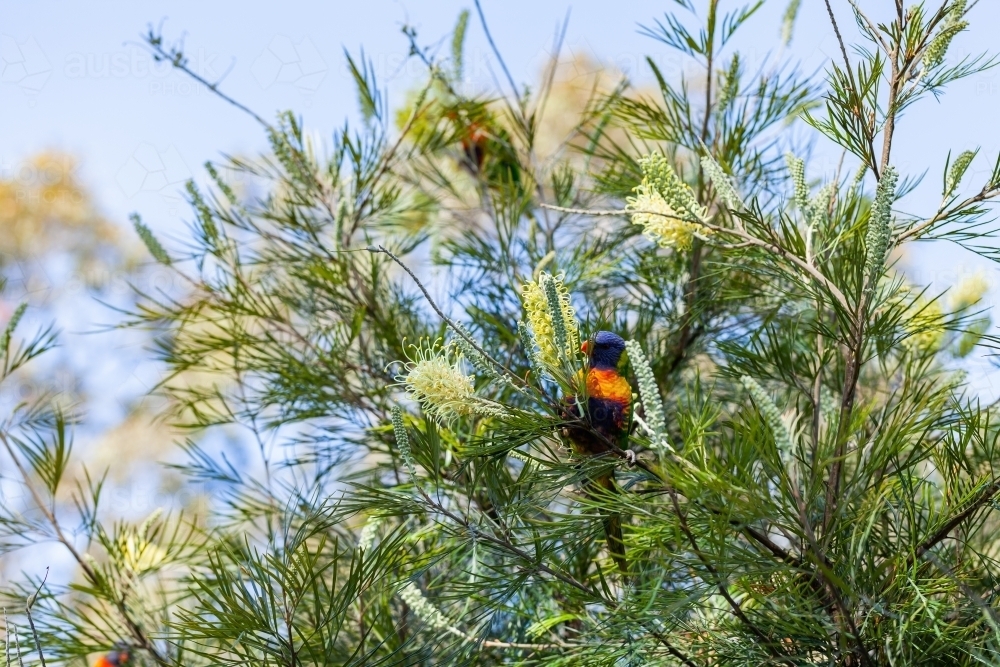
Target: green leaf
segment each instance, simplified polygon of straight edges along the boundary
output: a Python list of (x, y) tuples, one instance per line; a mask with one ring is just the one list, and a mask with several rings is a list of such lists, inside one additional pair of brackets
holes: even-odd
[(150, 254), (161, 264), (170, 266), (171, 259), (163, 247), (153, 234), (151, 230), (142, 222), (138, 213), (132, 213), (130, 217), (137, 233), (144, 243)]
[(464, 44), (469, 17), (469, 10), (463, 10), (460, 14), (453, 32), (451, 47), (453, 74), (454, 81), (461, 81), (463, 74), (463, 62)]

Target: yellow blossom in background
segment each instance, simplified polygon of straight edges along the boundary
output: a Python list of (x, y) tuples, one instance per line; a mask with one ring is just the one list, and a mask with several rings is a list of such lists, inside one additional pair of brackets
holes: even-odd
[(117, 560), (128, 571), (134, 574), (141, 574), (158, 569), (167, 562), (167, 553), (150, 535), (153, 524), (158, 521), (162, 513), (162, 509), (157, 509), (136, 529), (127, 528), (123, 527), (116, 537), (117, 549), (112, 551), (112, 557)]
[(945, 331), (942, 325), (943, 319), (943, 312), (939, 301), (928, 302), (920, 296), (912, 301), (909, 311), (911, 317), (904, 325), (911, 336), (905, 340), (904, 344), (912, 350), (929, 352), (939, 350), (945, 338)]
[[(562, 359), (573, 359), (579, 350), (580, 342), (579, 327), (569, 293), (564, 284), (564, 276), (540, 272), (538, 280), (525, 283), (522, 289), (526, 319), (538, 347), (538, 358), (544, 364), (550, 367), (559, 367)], [(556, 308), (552, 308), (552, 300), (549, 293), (554, 292)], [(560, 350), (559, 340), (564, 340), (564, 348)]]
[(69, 155), (55, 152), (46, 152), (37, 155), (19, 165), (9, 178), (0, 177), (0, 227), (4, 232), (0, 239), (0, 261), (38, 256), (46, 252), (70, 251), (83, 267), (100, 263), (102, 254), (119, 244), (119, 228), (101, 216), (93, 200), (80, 182), (77, 161)]
[(989, 289), (990, 285), (984, 273), (979, 272), (963, 277), (951, 290), (949, 294), (950, 307), (953, 312), (963, 310), (979, 303)]
[(636, 196), (627, 198), (626, 210), (633, 212), (631, 217), (633, 224), (638, 224), (644, 227), (643, 235), (662, 247), (675, 247), (681, 250), (690, 249), (695, 234), (706, 235), (707, 231), (702, 225), (684, 220), (670, 206), (664, 198), (651, 183), (645, 179), (635, 190)]

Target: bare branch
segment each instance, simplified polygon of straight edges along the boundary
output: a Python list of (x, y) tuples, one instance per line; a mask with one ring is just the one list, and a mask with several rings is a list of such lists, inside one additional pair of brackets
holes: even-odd
[(382, 253), (387, 255), (411, 277), (423, 294), (431, 307), (448, 326), (468, 343), (488, 361), (501, 370), (517, 384), (523, 387), (530, 386), (506, 366), (495, 359), (476, 341), (466, 334), (464, 330), (448, 317), (438, 306), (422, 283), (408, 266), (401, 261), (396, 255), (389, 251), (381, 245), (366, 248), (373, 253)]

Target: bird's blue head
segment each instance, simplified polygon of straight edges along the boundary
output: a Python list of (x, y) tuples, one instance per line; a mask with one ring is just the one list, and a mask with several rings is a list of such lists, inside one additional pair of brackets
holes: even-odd
[(582, 347), (584, 352), (590, 356), (590, 364), (591, 368), (606, 370), (611, 369), (616, 369), (620, 360), (621, 356), (625, 349), (625, 342), (623, 338), (612, 332), (599, 330), (592, 340), (584, 342)]

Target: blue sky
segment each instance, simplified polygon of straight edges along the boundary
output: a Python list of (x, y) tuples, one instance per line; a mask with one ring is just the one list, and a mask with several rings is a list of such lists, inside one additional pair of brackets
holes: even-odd
[[(408, 46), (399, 29), (406, 23), (417, 27), (423, 45), (445, 38), (466, 1), (425, 2), (384, 0), (311, 2), (141, 1), (0, 0), (0, 174), (10, 177), (24, 158), (47, 147), (65, 150), (80, 156), (79, 174), (110, 218), (126, 223), (128, 212), (137, 211), (162, 234), (181, 238), (189, 214), (177, 194), (185, 178), (201, 178), (201, 164), (224, 153), (247, 154), (266, 149), (259, 125), (184, 77), (152, 62), (137, 42), (148, 24), (161, 24), (168, 39), (182, 37), (193, 68), (214, 80), (226, 74), (222, 89), (267, 118), (286, 108), (301, 114), (309, 130), (326, 137), (346, 119), (357, 118), (356, 92), (344, 66), (343, 49), (357, 53), (362, 46), (396, 105), (421, 72), (415, 61), (406, 61)], [(638, 23), (649, 23), (675, 4), (668, 0), (609, 3), (596, 1), (544, 2), (482, 0), (493, 35), (517, 81), (532, 82), (549, 56), (556, 27), (571, 13), (565, 48), (619, 66), (640, 84), (650, 79), (642, 57), (652, 55), (668, 74), (681, 72), (681, 62), (664, 46), (638, 34)], [(906, 207), (916, 212), (935, 208), (940, 170), (949, 149), (984, 148), (975, 167), (981, 179), (1000, 146), (997, 118), (1000, 107), (1000, 69), (957, 82), (939, 104), (932, 100), (906, 115), (900, 129), (896, 162), (903, 173), (917, 174), (930, 167), (924, 194), (908, 198)], [(800, 61), (807, 72), (821, 68), (837, 46), (822, 2), (804, 2), (793, 43), (786, 51), (779, 45), (780, 18), (787, 0), (769, 0), (736, 44), (752, 63), (779, 55)], [(990, 265), (950, 245), (922, 245), (907, 257), (907, 269), (917, 281), (944, 287), (981, 266), (996, 286), (998, 274)], [(951, 54), (978, 53), (994, 47), (995, 26), (1000, 24), (1000, 2), (985, 0), (972, 10), (973, 28), (958, 39)], [(497, 67), (476, 20), (469, 31), (467, 62), (471, 85), (489, 90)], [(832, 0), (846, 36), (857, 34), (845, 0)], [(875, 19), (892, 11), (892, 0), (862, 0), (861, 4)], [(832, 172), (838, 154), (817, 143), (818, 168)], [(724, 10), (742, 4), (723, 0)]]

